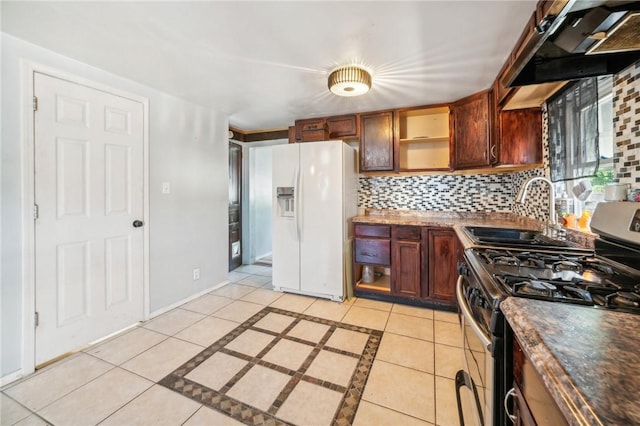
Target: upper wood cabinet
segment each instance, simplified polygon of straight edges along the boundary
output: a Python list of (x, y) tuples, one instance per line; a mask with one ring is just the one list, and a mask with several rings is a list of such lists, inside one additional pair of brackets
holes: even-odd
[(542, 162), (542, 113), (540, 108), (529, 108), (525, 109), (501, 111), (499, 116), (500, 142), (499, 163), (505, 165), (533, 164)]
[(326, 118), (326, 122), (330, 139), (344, 139), (359, 138), (359, 115), (355, 114), (351, 114), (349, 115), (335, 116)]
[(360, 171), (390, 171), (394, 170), (394, 126), (393, 111), (382, 112), (360, 115)]
[(324, 118), (314, 118), (310, 119), (295, 120), (295, 137), (297, 142), (323, 141), (328, 139), (328, 130)]
[(491, 164), (490, 155), (491, 103), (491, 91), (484, 91), (455, 102), (452, 107), (453, 145), (454, 143), (452, 167), (458, 169), (489, 166)]
[(395, 161), (395, 171), (450, 170), (450, 154), (451, 150), (449, 112), (449, 106), (422, 107), (398, 110), (395, 113), (397, 136), (396, 141), (397, 145)]

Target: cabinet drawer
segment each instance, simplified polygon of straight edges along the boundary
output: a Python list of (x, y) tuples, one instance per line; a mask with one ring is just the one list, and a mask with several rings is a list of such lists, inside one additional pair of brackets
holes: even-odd
[(375, 225), (359, 224), (355, 224), (354, 232), (356, 236), (375, 237), (390, 238), (391, 234), (391, 227), (388, 225)]
[(355, 238), (354, 258), (355, 262), (376, 265), (390, 265), (390, 240), (377, 239)]
[(393, 226), (393, 238), (399, 240), (420, 241), (421, 237), (421, 228), (418, 226)]

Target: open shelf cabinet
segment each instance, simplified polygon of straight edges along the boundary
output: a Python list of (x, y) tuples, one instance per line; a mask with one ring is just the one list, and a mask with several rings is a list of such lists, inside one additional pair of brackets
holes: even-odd
[(446, 170), (450, 168), (450, 142), (449, 109), (446, 105), (441, 107), (421, 108), (403, 110), (398, 113), (398, 138), (399, 170), (404, 171), (435, 170)]

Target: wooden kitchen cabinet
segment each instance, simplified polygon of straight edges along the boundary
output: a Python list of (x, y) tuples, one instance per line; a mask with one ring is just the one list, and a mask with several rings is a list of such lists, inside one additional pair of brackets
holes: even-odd
[(426, 241), (426, 258), (429, 266), (428, 271), (428, 294), (429, 298), (449, 303), (455, 305), (456, 301), (455, 288), (458, 274), (457, 271), (457, 264), (462, 255), (461, 245), (457, 236), (454, 230), (450, 228), (423, 228), (423, 240)]
[(421, 297), (422, 258), (421, 247), (421, 229), (417, 226), (394, 226), (392, 229), (392, 254), (391, 263), (392, 267), (391, 280), (391, 290), (393, 295), (405, 297)]
[(450, 170), (450, 158), (451, 144), (450, 137), (449, 106), (441, 106), (410, 108), (396, 111), (395, 118), (398, 135), (396, 139), (398, 146), (396, 150), (395, 167), (397, 171)]
[(360, 119), (360, 171), (364, 172), (369, 171), (390, 171), (394, 170), (394, 118), (393, 111), (387, 111), (368, 114), (361, 114)]
[(490, 156), (491, 103), (491, 91), (484, 91), (455, 102), (452, 106), (453, 148), (453, 169), (461, 169), (490, 166)]
[[(353, 268), (355, 290), (376, 293), (389, 294), (391, 291), (391, 273), (390, 268), (392, 259), (391, 254), (391, 225), (385, 225), (361, 224), (359, 223), (354, 225)], [(370, 282), (365, 282), (362, 278), (364, 267), (370, 268), (374, 274), (374, 279)]]
[(323, 141), (328, 139), (328, 130), (324, 118), (314, 118), (310, 119), (295, 120), (295, 135), (297, 143), (298, 142)]
[(529, 108), (525, 109), (501, 111), (499, 117), (500, 124), (499, 125), (500, 136), (499, 163), (505, 165), (537, 164), (542, 162), (542, 112), (540, 108)]
[[(517, 417), (513, 425), (524, 426), (559, 426), (568, 425), (567, 421), (531, 361), (524, 352), (518, 340), (513, 338), (513, 391), (513, 404), (512, 413)], [(509, 400), (505, 405), (509, 406)]]
[(329, 117), (325, 120), (327, 126), (329, 135), (329, 139), (353, 139), (359, 137), (359, 123), (360, 125), (359, 115), (355, 114)]
[[(353, 265), (355, 289), (356, 296), (368, 296), (396, 302), (447, 309), (456, 307), (455, 286), (457, 278), (457, 263), (462, 255), (461, 245), (454, 230), (450, 228), (439, 228), (409, 225), (382, 225), (357, 223), (354, 228), (354, 256)], [(361, 279), (364, 264), (373, 266), (376, 273), (374, 283), (364, 283)]]

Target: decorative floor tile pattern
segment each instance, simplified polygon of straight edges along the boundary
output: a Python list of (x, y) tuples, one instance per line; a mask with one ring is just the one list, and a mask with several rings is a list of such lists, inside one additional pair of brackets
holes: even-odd
[[(326, 390), (326, 396), (323, 400), (323, 409), (333, 411), (332, 417), (323, 413), (326, 423), (339, 426), (352, 424), (365, 387), (366, 382), (383, 335), (383, 331), (333, 321), (272, 307), (266, 307), (161, 380), (159, 384), (229, 416), (247, 425), (288, 425), (303, 413), (306, 407), (298, 407), (297, 413), (291, 410), (292, 405), (309, 404), (308, 412), (315, 408), (315, 401), (300, 397), (307, 394), (309, 385), (318, 386)], [(218, 382), (215, 389), (197, 381), (199, 374), (190, 374), (209, 359), (222, 356), (236, 358), (238, 366), (247, 363), (223, 384)], [(307, 346), (307, 356), (294, 362), (279, 362), (267, 356), (275, 348), (289, 346), (293, 344)], [(311, 374), (324, 369), (314, 368), (327, 359), (345, 359), (345, 375), (352, 371), (350, 379), (324, 374)], [(260, 375), (274, 376), (272, 396), (265, 399), (265, 395), (250, 395), (250, 382)], [(262, 339), (266, 343), (258, 345), (250, 351), (235, 351), (245, 345), (238, 338), (256, 333), (271, 336), (274, 340)], [(331, 344), (346, 335), (351, 335), (365, 344), (353, 346)], [(355, 353), (348, 349), (363, 348)], [(255, 401), (252, 405), (245, 400)]]

